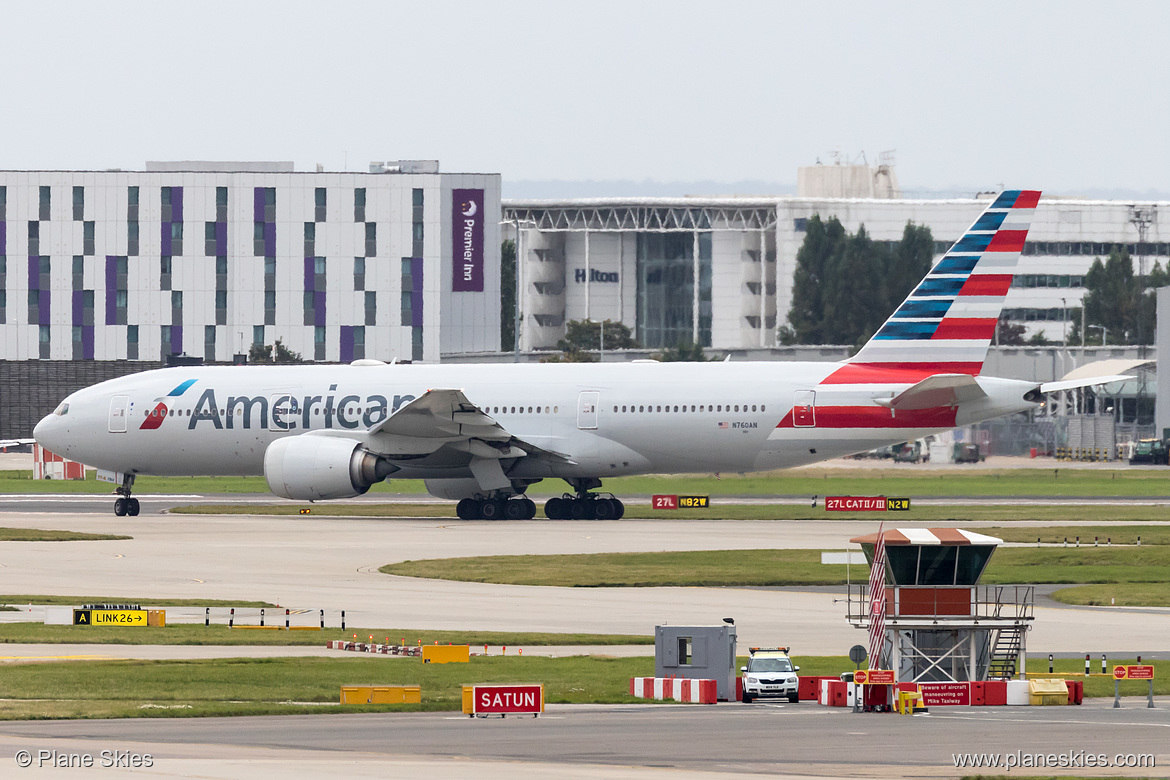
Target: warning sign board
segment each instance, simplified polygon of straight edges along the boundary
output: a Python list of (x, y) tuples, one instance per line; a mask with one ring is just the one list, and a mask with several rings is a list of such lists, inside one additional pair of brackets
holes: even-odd
[(1120, 679), (1151, 680), (1155, 678), (1153, 665), (1128, 665), (1126, 666), (1117, 666), (1114, 670), (1114, 676)]
[(89, 609), (74, 609), (73, 614), (73, 625), (132, 626), (148, 626), (148, 614), (146, 610), (111, 610)]
[(859, 670), (854, 673), (854, 681), (861, 684), (880, 685), (891, 685), (895, 683), (895, 674), (894, 670), (869, 669), (871, 670)]
[(495, 714), (537, 714), (544, 711), (543, 684), (531, 685), (463, 685), (463, 713), (470, 715)]

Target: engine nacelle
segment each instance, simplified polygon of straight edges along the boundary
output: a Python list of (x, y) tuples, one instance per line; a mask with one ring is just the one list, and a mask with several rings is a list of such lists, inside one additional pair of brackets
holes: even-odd
[(434, 497), (450, 500), (459, 500), (465, 498), (470, 498), (476, 495), (486, 493), (475, 478), (453, 478), (451, 479), (425, 479), (424, 484), (427, 492)]
[(311, 435), (293, 435), (276, 440), (267, 448), (264, 458), (265, 477), (272, 493), (285, 498), (297, 500), (316, 500), (354, 497), (366, 493), (372, 485), (383, 480), (396, 469), (391, 463), (360, 447), (360, 441), (346, 438)]

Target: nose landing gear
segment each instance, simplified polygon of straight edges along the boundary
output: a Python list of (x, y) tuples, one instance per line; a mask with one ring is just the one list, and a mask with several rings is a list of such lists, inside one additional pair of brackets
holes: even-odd
[(132, 474), (124, 474), (122, 485), (117, 488), (116, 493), (120, 496), (115, 500), (114, 507), (114, 512), (116, 516), (138, 516), (140, 511), (140, 505), (139, 500), (131, 497), (132, 486), (136, 477)]

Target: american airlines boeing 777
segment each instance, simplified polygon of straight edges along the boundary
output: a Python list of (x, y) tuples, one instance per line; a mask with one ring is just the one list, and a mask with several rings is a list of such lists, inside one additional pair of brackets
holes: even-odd
[(114, 513), (136, 515), (140, 506), (131, 493), (136, 475), (264, 475), (272, 492), (288, 499), (313, 501), (358, 496), (386, 478), (423, 479), (431, 495), (458, 500), (460, 518), (532, 518), (537, 510), (524, 491), (543, 479), (563, 479), (574, 490), (544, 504), (548, 518), (620, 518), (625, 510), (618, 498), (597, 492), (606, 477), (648, 473), (749, 472), (797, 466), (886, 445), (1038, 407), (1044, 392), (1112, 380), (1117, 377), (1049, 384), (981, 376), (982, 367), (1040, 192), (1008, 190), (999, 195), (854, 358), (842, 362), (652, 363), (501, 365), (396, 365), (367, 360), (344, 366), (181, 367), (149, 371), (110, 380), (73, 393), (35, 427), (34, 436), (46, 449), (102, 470), (120, 485)]

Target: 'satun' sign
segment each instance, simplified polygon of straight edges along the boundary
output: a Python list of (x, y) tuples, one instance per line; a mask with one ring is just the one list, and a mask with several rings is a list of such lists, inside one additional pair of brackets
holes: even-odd
[(453, 221), (452, 242), (453, 246), (452, 259), (452, 290), (456, 292), (482, 292), (484, 288), (483, 278), (484, 230), (484, 189), (453, 189), (452, 194), (452, 217)]
[(537, 714), (544, 711), (543, 685), (537, 684), (530, 685), (463, 685), (463, 712), (468, 715), (507, 714)]

